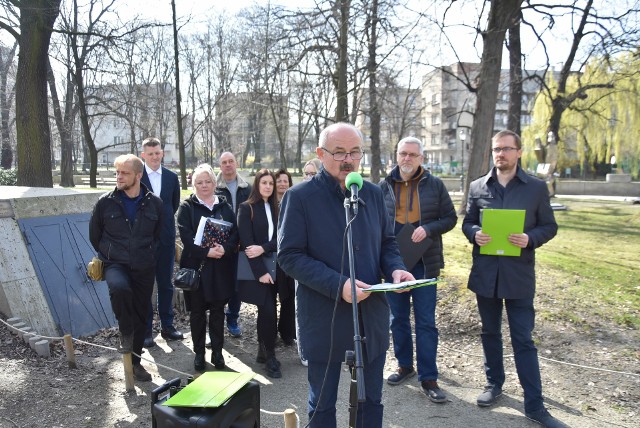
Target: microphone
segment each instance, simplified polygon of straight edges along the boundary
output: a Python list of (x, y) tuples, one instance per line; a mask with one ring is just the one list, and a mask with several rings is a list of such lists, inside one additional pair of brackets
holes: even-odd
[(350, 172), (346, 177), (345, 183), (346, 187), (350, 190), (351, 196), (350, 201), (353, 208), (354, 214), (357, 214), (359, 197), (358, 198), (358, 194), (359, 190), (363, 187), (363, 181), (362, 177), (359, 173), (355, 172)]

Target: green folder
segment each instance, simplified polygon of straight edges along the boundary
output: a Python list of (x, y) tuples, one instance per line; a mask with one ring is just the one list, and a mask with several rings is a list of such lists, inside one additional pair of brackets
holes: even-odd
[(255, 373), (250, 371), (245, 373), (227, 372), (205, 372), (162, 404), (166, 406), (179, 407), (188, 407), (211, 408), (219, 407), (228, 401), (231, 397), (254, 377)]
[(522, 249), (508, 242), (508, 236), (511, 234), (523, 233), (526, 210), (498, 209), (484, 209), (481, 213), (481, 225), (483, 233), (490, 235), (492, 239), (488, 244), (480, 247), (480, 254), (500, 256), (520, 256)]

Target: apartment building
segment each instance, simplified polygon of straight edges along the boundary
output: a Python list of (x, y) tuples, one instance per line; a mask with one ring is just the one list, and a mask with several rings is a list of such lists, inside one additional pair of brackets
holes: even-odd
[[(472, 82), (474, 86), (480, 71), (480, 63), (455, 63), (431, 72), (424, 76), (421, 89), (424, 106), (422, 117), (422, 139), (425, 144), (425, 163), (436, 171), (451, 174), (459, 174), (468, 167), (470, 134), (476, 105), (476, 94), (469, 91), (464, 82)], [(509, 70), (501, 70), (494, 124), (495, 132), (505, 129), (507, 124), (509, 97)], [(525, 126), (531, 123), (531, 112), (536, 94), (540, 89), (538, 80), (529, 77), (542, 74), (537, 71), (524, 71), (521, 125)]]

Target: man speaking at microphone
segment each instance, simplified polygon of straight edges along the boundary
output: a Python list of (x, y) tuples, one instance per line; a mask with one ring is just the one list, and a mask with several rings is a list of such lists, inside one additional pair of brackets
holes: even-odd
[(293, 187), (286, 192), (281, 205), (278, 234), (278, 261), (282, 269), (300, 283), (297, 292), (298, 317), (301, 345), (308, 359), (309, 398), (308, 403), (309, 427), (336, 428), (336, 405), (341, 366), (345, 358), (345, 351), (354, 349), (353, 336), (352, 299), (357, 299), (363, 349), (364, 377), (366, 401), (357, 406), (357, 427), (381, 427), (383, 416), (382, 393), (383, 369), (389, 342), (389, 310), (383, 293), (368, 293), (363, 290), (380, 281), (381, 277), (392, 278), (395, 283), (415, 279), (405, 270), (396, 242), (392, 225), (386, 212), (380, 188), (366, 181), (360, 190), (358, 214), (352, 223), (356, 294), (352, 295), (345, 233), (346, 223), (343, 200), (351, 195), (344, 183), (348, 174), (357, 170), (364, 154), (362, 133), (349, 123), (337, 123), (327, 127), (321, 132), (316, 152), (324, 167), (314, 178)]

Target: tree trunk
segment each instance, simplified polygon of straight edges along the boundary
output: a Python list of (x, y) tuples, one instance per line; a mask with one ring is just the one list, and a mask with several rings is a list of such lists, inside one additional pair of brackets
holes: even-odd
[(340, 32), (338, 44), (339, 46), (339, 56), (336, 73), (337, 89), (337, 99), (336, 114), (335, 118), (337, 122), (343, 121), (347, 122), (349, 118), (348, 111), (347, 85), (348, 51), (348, 35), (350, 11), (350, 0), (339, 0), (340, 12)]
[(509, 30), (509, 39), (508, 48), (509, 48), (510, 70), (509, 100), (507, 128), (515, 132), (519, 135), (521, 134), (522, 86), (523, 73), (522, 72), (522, 58), (520, 32), (520, 19)]
[[(55, 121), (60, 135), (61, 153), (60, 166), (61, 164), (61, 178), (60, 185), (63, 187), (74, 187), (73, 174), (73, 143), (70, 130), (70, 124), (66, 122), (61, 110), (59, 97), (57, 91), (55, 77), (49, 61), (47, 63), (49, 88), (51, 95), (51, 100), (53, 108)], [(73, 89), (68, 87), (68, 91)]]
[(11, 146), (10, 133), (10, 113), (11, 107), (10, 96), (8, 96), (8, 77), (18, 44), (16, 40), (12, 48), (2, 60), (0, 75), (0, 111), (2, 148), (1, 151), (0, 166), (4, 169), (10, 169), (13, 164), (13, 151)]
[(35, 0), (20, 3), (20, 22), (19, 57), (16, 81), (16, 122), (18, 163), (17, 184), (22, 186), (53, 187), (51, 168), (51, 139), (48, 116), (47, 77), (47, 59), (53, 25), (59, 13), (60, 0)]
[(188, 187), (186, 170), (184, 136), (182, 117), (181, 106), (180, 77), (179, 68), (179, 53), (178, 36), (175, 0), (171, 0), (172, 7), (173, 25), (174, 58), (175, 66), (175, 80), (177, 128), (178, 136), (178, 143), (180, 166), (180, 173), (182, 188), (185, 191)]
[(377, 40), (378, 8), (378, 0), (373, 0), (371, 5), (370, 24), (370, 34), (368, 50), (369, 52), (367, 66), (369, 81), (370, 126), (371, 150), (371, 172), (370, 181), (377, 184), (380, 180), (381, 163), (380, 152), (380, 131), (381, 115), (378, 103), (377, 72), (377, 62), (376, 58)]
[(475, 179), (488, 171), (491, 140), (494, 130), (494, 121), (502, 57), (502, 51), (506, 30), (512, 27), (515, 20), (519, 17), (522, 0), (493, 0), (491, 4), (487, 29), (483, 34), (483, 50), (479, 77), (474, 121), (471, 133), (471, 149), (469, 166), (464, 185), (464, 194), (460, 209), (461, 213), (465, 211), (470, 179)]

